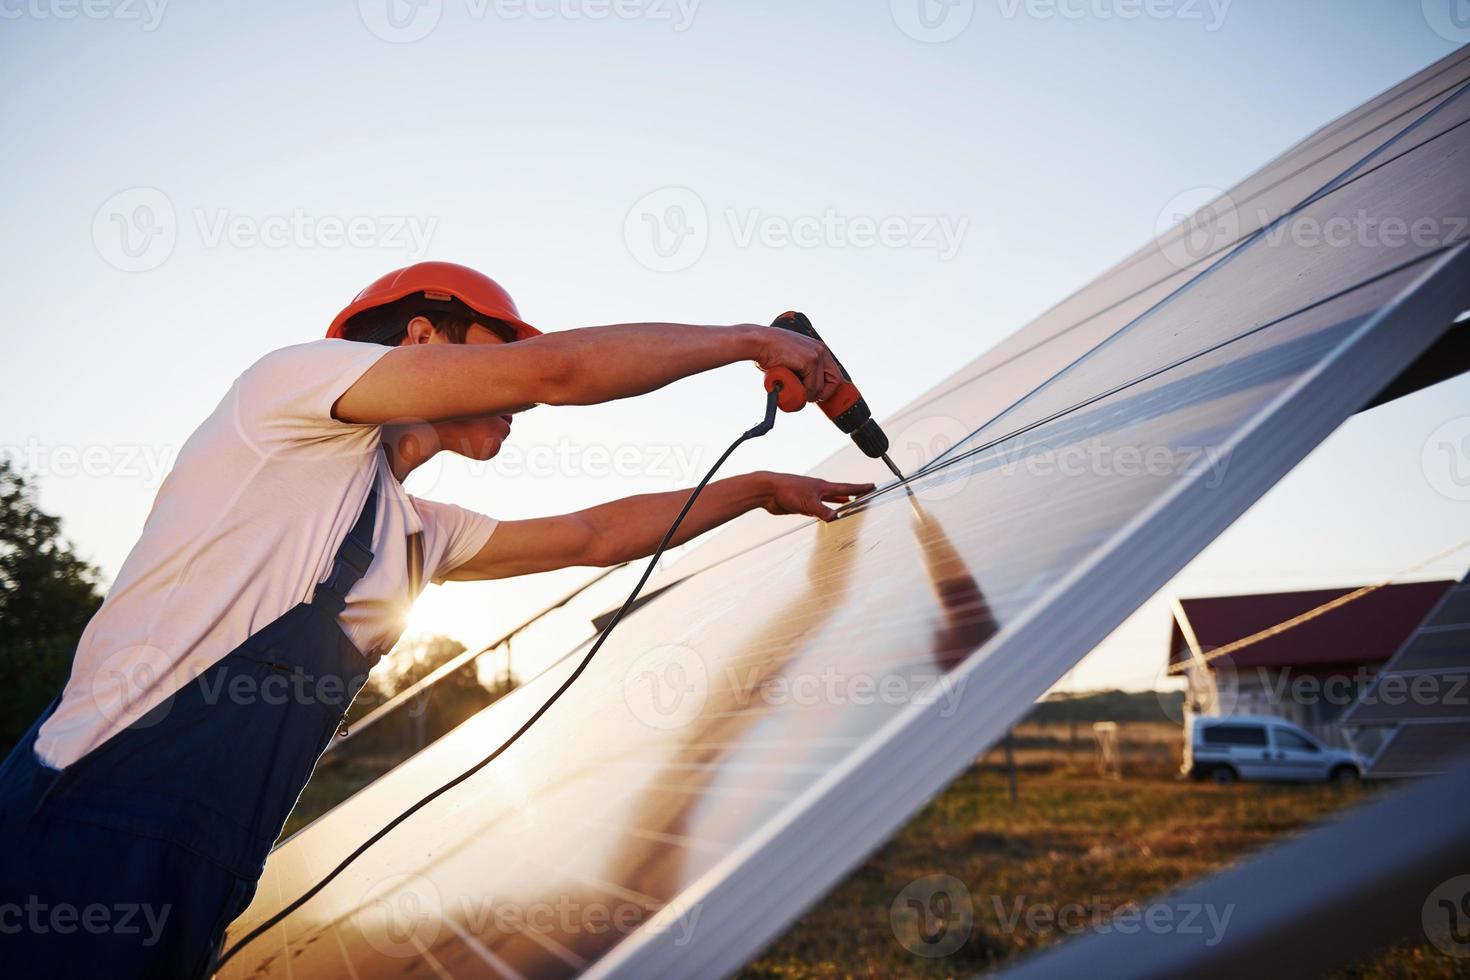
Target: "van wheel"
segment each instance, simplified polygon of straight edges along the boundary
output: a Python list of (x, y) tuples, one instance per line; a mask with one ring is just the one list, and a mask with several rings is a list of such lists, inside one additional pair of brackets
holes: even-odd
[(1344, 786), (1356, 784), (1360, 779), (1360, 774), (1356, 767), (1348, 765), (1341, 765), (1334, 768), (1331, 772), (1329, 778), (1334, 785)]
[(1227, 766), (1217, 766), (1211, 770), (1210, 777), (1213, 782), (1218, 785), (1231, 785), (1238, 781), (1238, 775), (1234, 768)]

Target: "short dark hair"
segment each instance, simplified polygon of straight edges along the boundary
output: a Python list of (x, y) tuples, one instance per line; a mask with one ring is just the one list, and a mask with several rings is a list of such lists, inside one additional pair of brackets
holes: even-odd
[(397, 347), (406, 335), (409, 323), (415, 318), (421, 316), (429, 320), (435, 330), (445, 335), (451, 343), (465, 344), (470, 327), (477, 324), (495, 333), (505, 342), (514, 342), (519, 334), (511, 324), (479, 313), (457, 299), (432, 300), (418, 293), (385, 305), (365, 310), (350, 318), (344, 326), (345, 339)]

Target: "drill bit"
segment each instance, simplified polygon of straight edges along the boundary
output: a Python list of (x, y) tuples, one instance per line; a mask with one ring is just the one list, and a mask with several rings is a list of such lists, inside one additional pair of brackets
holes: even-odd
[(895, 465), (886, 452), (879, 455), (882, 460), (899, 481), (903, 481), (905, 478), (901, 471)]

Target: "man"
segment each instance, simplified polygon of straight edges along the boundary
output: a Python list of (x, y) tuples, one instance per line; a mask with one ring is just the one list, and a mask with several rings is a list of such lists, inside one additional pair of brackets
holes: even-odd
[[(514, 414), (537, 404), (593, 404), (650, 392), (680, 378), (739, 361), (793, 370), (811, 401), (830, 396), (842, 376), (822, 345), (787, 331), (756, 326), (618, 325), (543, 335), (522, 320), (510, 296), (492, 280), (464, 266), (430, 261), (390, 273), (364, 290), (332, 323), (327, 339), (273, 352), (247, 370), (183, 447), (137, 542), (80, 641), (66, 689), (0, 767), (0, 963), (13, 976), (207, 976), (226, 926), (249, 903), (270, 847), (373, 662), (397, 640), (405, 610), (426, 581), (493, 579), (579, 565), (605, 566), (650, 555), (686, 498), (684, 491), (638, 496), (562, 516), (502, 523), (455, 506), (411, 498), (401, 488), (403, 477), (442, 449), (482, 460), (495, 456), (510, 433)], [(830, 507), (872, 487), (757, 472), (710, 483), (674, 538), (680, 543), (754, 509), (832, 519)]]

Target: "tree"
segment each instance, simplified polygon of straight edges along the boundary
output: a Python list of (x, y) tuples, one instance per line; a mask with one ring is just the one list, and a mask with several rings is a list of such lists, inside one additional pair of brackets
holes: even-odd
[(33, 486), (8, 460), (0, 459), (0, 751), (8, 751), (61, 689), (68, 676), (75, 647), (87, 623), (102, 601), (98, 590), (99, 572), (77, 556), (62, 536), (60, 519), (37, 508)]

